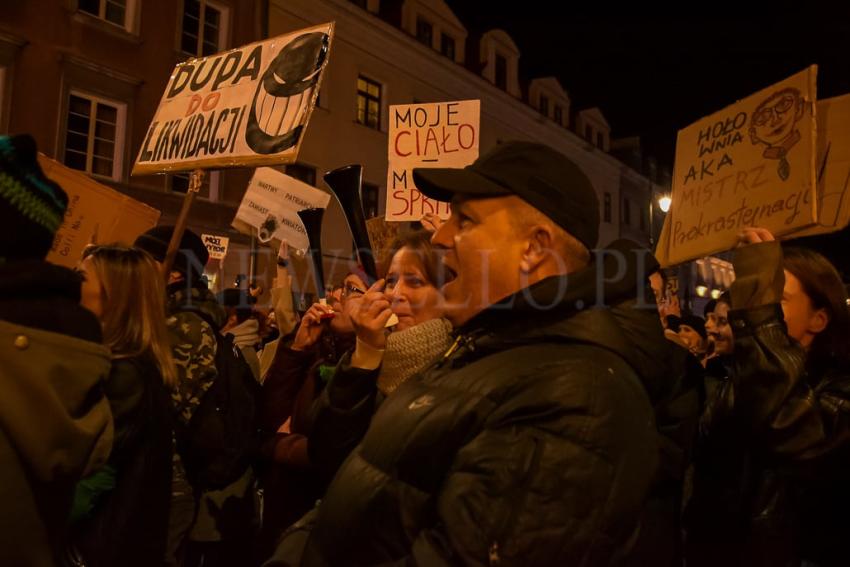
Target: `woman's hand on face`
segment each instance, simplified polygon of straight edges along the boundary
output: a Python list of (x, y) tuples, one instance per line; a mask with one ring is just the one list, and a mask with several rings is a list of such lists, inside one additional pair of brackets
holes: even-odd
[(747, 227), (738, 233), (738, 247), (765, 242), (776, 240), (770, 231), (764, 228), (754, 227)]
[(385, 281), (381, 279), (371, 286), (363, 296), (349, 299), (354, 305), (351, 312), (351, 321), (358, 339), (376, 349), (384, 349), (386, 345), (385, 325), (392, 315), (390, 303), (386, 298), (383, 291)]
[(443, 225), (443, 221), (437, 214), (433, 213), (427, 213), (420, 219), (420, 223), (425, 230), (431, 233), (435, 233)]
[(297, 332), (291, 348), (297, 351), (302, 351), (311, 348), (320, 338), (324, 328), (322, 324), (322, 315), (334, 312), (330, 306), (314, 303), (302, 318)]

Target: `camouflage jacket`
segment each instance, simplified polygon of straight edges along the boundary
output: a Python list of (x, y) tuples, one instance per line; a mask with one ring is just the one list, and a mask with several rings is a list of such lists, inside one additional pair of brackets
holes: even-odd
[(168, 325), (172, 346), (172, 354), (178, 371), (178, 381), (172, 392), (172, 399), (177, 416), (184, 423), (188, 423), (205, 392), (209, 389), (217, 375), (215, 360), (217, 343), (216, 334), (226, 320), (226, 313), (209, 289), (188, 288), (182, 283), (176, 283), (168, 287)]

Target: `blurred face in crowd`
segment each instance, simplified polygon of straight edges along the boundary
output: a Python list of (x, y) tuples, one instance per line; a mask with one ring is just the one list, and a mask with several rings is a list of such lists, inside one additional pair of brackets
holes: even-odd
[(686, 345), (690, 351), (696, 354), (701, 354), (705, 352), (707, 348), (707, 341), (694, 329), (688, 325), (682, 324), (678, 333), (679, 336)]
[(332, 331), (341, 334), (346, 334), (353, 333), (354, 329), (351, 322), (351, 313), (356, 300), (364, 294), (367, 287), (360, 277), (354, 274), (350, 274), (344, 279), (342, 287), (335, 290), (327, 297), (328, 304), (334, 309), (336, 316), (331, 320), (330, 325)]
[(442, 297), (439, 290), (428, 280), (420, 255), (414, 250), (409, 247), (402, 247), (393, 257), (386, 278), (386, 284), (385, 293), (393, 311), (399, 320), (396, 330), (403, 330), (432, 319), (442, 317), (443, 313)]
[(815, 309), (810, 298), (805, 292), (799, 280), (790, 271), (784, 270), (785, 282), (781, 304), (787, 329), (788, 335), (796, 340), (806, 349), (810, 347), (816, 335), (825, 329), (829, 321), (825, 309)]
[(79, 266), (78, 271), (83, 278), (81, 290), (81, 305), (93, 313), (98, 319), (102, 319), (103, 315), (103, 310), (104, 292), (102, 283), (99, 279), (93, 265), (93, 258), (87, 257)]
[(709, 339), (714, 345), (714, 352), (719, 355), (727, 355), (732, 353), (734, 349), (734, 340), (731, 327), (728, 320), (729, 305), (723, 301), (718, 301), (716, 306), (714, 312), (709, 314), (706, 321), (706, 329)]

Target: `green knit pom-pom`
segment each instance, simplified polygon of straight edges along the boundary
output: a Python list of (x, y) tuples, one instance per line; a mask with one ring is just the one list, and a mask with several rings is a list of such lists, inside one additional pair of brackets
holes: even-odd
[(336, 370), (336, 366), (331, 365), (321, 364), (319, 367), (319, 377), (324, 383), (328, 383), (332, 379), (335, 374)]

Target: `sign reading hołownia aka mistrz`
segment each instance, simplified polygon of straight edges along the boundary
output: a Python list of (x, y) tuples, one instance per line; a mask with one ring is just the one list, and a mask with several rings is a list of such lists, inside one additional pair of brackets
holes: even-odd
[(176, 66), (138, 154), (133, 170), (133, 175), (230, 167), (247, 167), (294, 162), (319, 90), (322, 74), (327, 62), (335, 24), (328, 23), (255, 43), (204, 58), (189, 60)]

